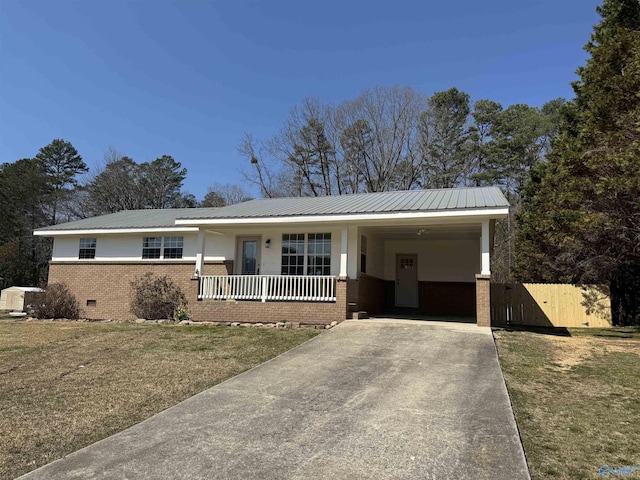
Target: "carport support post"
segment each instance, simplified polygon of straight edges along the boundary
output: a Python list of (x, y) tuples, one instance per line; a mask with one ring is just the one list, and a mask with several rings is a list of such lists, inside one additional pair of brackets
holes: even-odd
[(343, 225), (341, 235), (341, 246), (340, 263), (339, 278), (347, 278), (347, 270), (348, 248), (348, 227)]
[(489, 220), (487, 220), (482, 222), (481, 235), (481, 275), (490, 275), (490, 235)]
[(476, 317), (478, 326), (491, 327), (490, 279), (490, 224), (489, 220), (484, 220), (481, 225), (481, 273), (476, 275)]
[(490, 287), (490, 275), (476, 274), (476, 310), (477, 326), (484, 327), (490, 327), (491, 325)]
[(196, 250), (196, 260), (194, 274), (194, 278), (204, 275), (204, 268), (205, 246), (206, 237), (204, 229), (199, 229), (198, 234)]

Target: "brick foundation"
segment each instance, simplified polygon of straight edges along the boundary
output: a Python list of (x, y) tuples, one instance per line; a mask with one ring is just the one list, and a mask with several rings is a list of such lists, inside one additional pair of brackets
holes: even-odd
[[(278, 302), (197, 300), (199, 281), (192, 279), (194, 268), (193, 262), (152, 263), (148, 262), (130, 263), (94, 262), (89, 263), (67, 262), (51, 262), (49, 274), (49, 283), (65, 282), (79, 301), (82, 317), (94, 319), (131, 320), (135, 318), (130, 311), (131, 291), (130, 282), (148, 272), (158, 275), (168, 275), (187, 297), (191, 319), (197, 321), (215, 321), (253, 323), (287, 321), (305, 324), (329, 324), (334, 321), (344, 321), (347, 313), (347, 281), (339, 279), (336, 283), (336, 302)], [(205, 263), (206, 273), (213, 275), (227, 275), (233, 271), (233, 262)], [(87, 306), (88, 300), (95, 300), (95, 306)]]
[(490, 292), (490, 276), (486, 275), (476, 274), (476, 310), (477, 326), (490, 327), (491, 325), (491, 315)]

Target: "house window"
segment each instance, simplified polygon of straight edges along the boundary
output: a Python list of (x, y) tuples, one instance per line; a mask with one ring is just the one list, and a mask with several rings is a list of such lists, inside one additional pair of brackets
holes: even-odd
[(304, 275), (306, 271), (306, 275), (330, 275), (331, 265), (331, 233), (313, 233), (311, 234), (284, 234), (282, 238), (282, 266), (281, 271), (282, 275)]
[(143, 237), (143, 242), (142, 259), (158, 259), (161, 257), (162, 241), (162, 237)]
[(96, 238), (81, 238), (79, 246), (79, 259), (95, 259), (96, 243)]
[(282, 267), (281, 271), (282, 275), (303, 275), (304, 271), (304, 261), (305, 255), (304, 246), (305, 234), (283, 234), (282, 241)]
[(366, 273), (367, 248), (367, 239), (365, 236), (361, 236), (360, 263), (360, 272), (362, 273)]
[(330, 275), (331, 255), (331, 233), (315, 233), (313, 234), (308, 234), (308, 242), (307, 275)]
[(143, 237), (142, 259), (178, 259), (182, 258), (183, 252), (183, 237)]
[(178, 259), (182, 258), (183, 252), (183, 237), (164, 237), (164, 244), (163, 255), (165, 259)]

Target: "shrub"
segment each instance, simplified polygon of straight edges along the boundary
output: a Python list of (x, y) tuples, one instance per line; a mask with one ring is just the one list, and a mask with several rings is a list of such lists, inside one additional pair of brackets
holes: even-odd
[(174, 321), (177, 322), (185, 321), (190, 319), (190, 315), (186, 306), (182, 305), (178, 306), (174, 313)]
[(70, 291), (67, 285), (63, 283), (54, 283), (48, 285), (46, 289), (41, 303), (36, 306), (35, 313), (38, 318), (55, 318), (78, 319), (80, 315), (80, 309), (79, 304), (76, 298)]
[(161, 319), (172, 320), (174, 317), (179, 307), (185, 307), (187, 304), (187, 299), (179, 287), (175, 285), (173, 281), (166, 276), (154, 277), (151, 272), (147, 272), (144, 276), (137, 278), (130, 283), (133, 291), (133, 297), (131, 303), (131, 312), (138, 318), (142, 318), (150, 320), (157, 320)]

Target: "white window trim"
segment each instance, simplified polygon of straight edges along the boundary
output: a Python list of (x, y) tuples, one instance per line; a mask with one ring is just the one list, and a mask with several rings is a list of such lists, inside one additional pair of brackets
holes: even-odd
[[(308, 232), (304, 233), (300, 232), (292, 232), (282, 233), (281, 238), (281, 242), (283, 242), (282, 236), (287, 235), (304, 235), (304, 252), (302, 253), (303, 259), (303, 276), (323, 276), (321, 275), (314, 275), (308, 274), (308, 258), (311, 254), (309, 252), (309, 235), (312, 234), (316, 235), (320, 234), (324, 235), (329, 234), (331, 238), (330, 242), (331, 250), (329, 254), (330, 259), (329, 270), (330, 273), (333, 263), (333, 234), (329, 231), (323, 231), (321, 232)], [(281, 243), (280, 262), (280, 272), (282, 272), (282, 258), (284, 255), (282, 252), (282, 245)], [(294, 255), (286, 255), (289, 256), (298, 256), (301, 254), (297, 253)], [(317, 252), (312, 255), (317, 256)]]
[[(144, 261), (155, 261), (159, 260), (176, 261), (184, 260), (186, 258), (184, 255), (184, 237), (179, 235), (164, 235), (160, 236), (156, 235), (152, 235), (148, 236), (142, 237), (142, 250), (140, 259)], [(165, 242), (166, 237), (181, 237), (183, 245), (182, 248), (182, 254), (180, 258), (164, 258)], [(158, 236), (161, 240), (160, 245), (160, 256), (157, 258), (144, 258), (144, 244), (145, 238), (158, 238)], [(166, 247), (169, 248), (176, 248), (174, 247)], [(156, 248), (154, 247), (147, 247), (150, 248)]]
[[(78, 260), (95, 260), (97, 251), (97, 237), (81, 237), (78, 242), (79, 246), (78, 251)], [(93, 256), (89, 258), (80, 258), (80, 255), (82, 250), (93, 250)], [(85, 247), (83, 249), (82, 242), (84, 240), (93, 240), (93, 248), (89, 248)]]

